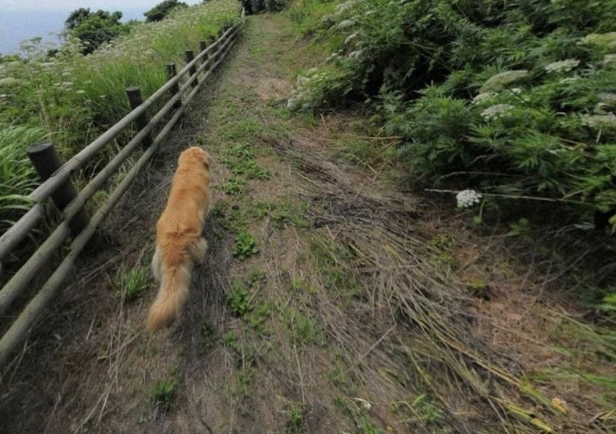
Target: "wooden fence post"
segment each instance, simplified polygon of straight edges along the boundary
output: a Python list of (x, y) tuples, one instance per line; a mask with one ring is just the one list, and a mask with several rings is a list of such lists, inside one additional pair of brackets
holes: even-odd
[[(187, 64), (194, 60), (194, 54), (192, 50), (186, 50), (185, 53), (185, 60)], [(190, 77), (196, 74), (196, 65), (193, 65), (189, 70)], [(192, 87), (194, 88), (198, 83), (198, 76), (197, 79), (192, 82)]]
[[(129, 102), (130, 106), (132, 110), (134, 109), (143, 103), (140, 87), (129, 87), (125, 89)], [(145, 112), (135, 119), (135, 123), (139, 131), (146, 127), (149, 122), (147, 112)], [(148, 148), (153, 142), (152, 138), (149, 133), (143, 140), (142, 144), (144, 148)]]
[[(27, 154), (40, 177), (43, 182), (53, 175), (63, 164), (59, 156), (51, 142), (41, 142), (32, 145), (26, 150)], [(64, 183), (59, 186), (55, 192), (51, 194), (52, 199), (58, 209), (61, 211), (76, 197), (77, 193), (69, 178)], [(69, 222), (69, 227), (73, 236), (77, 236), (89, 222), (89, 216), (83, 207)]]
[[(206, 50), (208, 45), (206, 41), (201, 41), (199, 42), (200, 50), (200, 55), (204, 51)], [(209, 52), (208, 55), (202, 58), (202, 66), (209, 58)], [(211, 68), (209, 68), (209, 67), (203, 71), (204, 73)]]
[[(168, 80), (170, 80), (175, 77), (177, 73), (175, 64), (167, 64), (166, 67), (166, 71)], [(179, 93), (180, 89), (178, 82), (177, 82), (171, 87), (172, 96)], [(181, 98), (174, 104), (173, 108), (176, 110), (180, 108), (182, 104)]]

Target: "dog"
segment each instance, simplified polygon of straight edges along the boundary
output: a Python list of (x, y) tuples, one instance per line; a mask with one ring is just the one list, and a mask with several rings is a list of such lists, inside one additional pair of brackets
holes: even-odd
[(209, 186), (210, 180), (210, 155), (200, 147), (191, 147), (181, 153), (178, 162), (178, 167), (173, 178), (167, 205), (156, 224), (156, 246), (152, 261), (152, 269), (154, 277), (160, 284), (159, 291), (149, 311), (146, 327), (151, 331), (156, 331), (168, 326), (179, 316), (188, 297), (190, 283), (193, 265), (203, 263), (208, 243), (202, 235), (205, 219), (210, 208), (211, 194)]

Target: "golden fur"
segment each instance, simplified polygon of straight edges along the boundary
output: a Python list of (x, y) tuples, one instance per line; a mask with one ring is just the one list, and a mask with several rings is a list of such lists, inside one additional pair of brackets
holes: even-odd
[(147, 329), (155, 331), (167, 326), (178, 317), (187, 299), (193, 264), (202, 262), (207, 249), (207, 242), (202, 236), (202, 231), (210, 203), (210, 193), (209, 154), (199, 147), (191, 147), (180, 154), (176, 172), (173, 179), (167, 205), (157, 223), (156, 230), (156, 247), (152, 262), (153, 275), (161, 284), (156, 298), (150, 309), (147, 321)]

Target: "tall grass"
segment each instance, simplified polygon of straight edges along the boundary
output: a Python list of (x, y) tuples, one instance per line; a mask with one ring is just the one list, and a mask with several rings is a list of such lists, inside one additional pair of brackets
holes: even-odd
[[(0, 165), (3, 169), (0, 191), (0, 234), (6, 230), (12, 220), (19, 217), (19, 210), (28, 205), (15, 195), (26, 196), (38, 180), (25, 157), (24, 149), (30, 144), (44, 138), (52, 140), (64, 158), (70, 158), (130, 111), (125, 92), (127, 86), (139, 86), (145, 99), (166, 82), (165, 65), (173, 62), (181, 70), (185, 50), (198, 51), (200, 41), (212, 39), (223, 26), (235, 23), (239, 18), (239, 3), (234, 0), (214, 0), (208, 3), (176, 10), (166, 19), (160, 22), (136, 25), (131, 32), (105, 45), (90, 55), (82, 55), (80, 42), (68, 36), (62, 46), (52, 54), (48, 45), (35, 38), (22, 44), (23, 57), (0, 60)], [(105, 162), (104, 152), (94, 164)]]
[(35, 127), (19, 126), (9, 126), (0, 130), (0, 148), (1, 152), (0, 163), (0, 233), (6, 231), (21, 214), (29, 208), (31, 204), (27, 196), (36, 186), (36, 174), (26, 155), (25, 150), (31, 144), (41, 140), (44, 136), (43, 130)]

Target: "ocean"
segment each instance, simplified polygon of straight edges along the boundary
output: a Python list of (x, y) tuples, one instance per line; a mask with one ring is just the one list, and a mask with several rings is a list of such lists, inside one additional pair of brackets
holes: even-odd
[[(43, 11), (3, 10), (0, 5), (0, 54), (19, 54), (19, 42), (36, 37), (42, 37), (44, 41), (54, 42), (58, 42), (59, 38), (51, 33), (58, 33), (62, 31), (64, 27), (64, 22), (73, 10), (63, 10), (53, 11), (47, 10)], [(143, 12), (148, 9), (129, 9), (123, 11), (123, 23), (132, 19), (144, 20)]]

